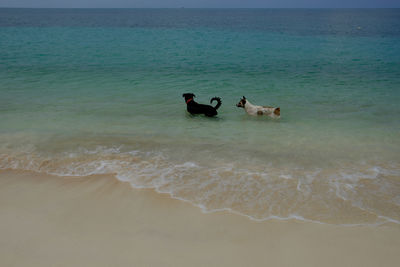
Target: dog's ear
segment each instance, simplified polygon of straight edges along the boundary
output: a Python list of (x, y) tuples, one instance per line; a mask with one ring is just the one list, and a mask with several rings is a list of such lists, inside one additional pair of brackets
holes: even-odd
[(246, 97), (244, 95), (243, 98), (244, 99), (246, 100)]

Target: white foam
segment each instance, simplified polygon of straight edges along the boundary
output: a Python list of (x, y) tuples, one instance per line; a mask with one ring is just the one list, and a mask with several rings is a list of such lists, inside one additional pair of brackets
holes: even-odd
[(292, 179), (293, 179), (292, 175), (288, 174), (283, 174), (279, 175), (279, 177), (287, 180)]
[[(231, 162), (220, 164), (213, 167), (202, 165), (196, 161), (171, 162), (164, 153), (134, 150), (123, 152), (124, 147), (106, 147), (100, 146), (93, 149), (80, 148), (76, 151), (66, 152), (56, 155), (51, 158), (37, 154), (31, 148), (25, 151), (5, 153), (0, 154), (0, 169), (8, 168), (29, 170), (63, 176), (86, 176), (96, 174), (111, 174), (121, 181), (128, 182), (135, 188), (152, 188), (158, 192), (168, 194), (172, 197), (189, 203), (200, 208), (204, 212), (211, 212), (226, 211), (244, 216), (256, 221), (261, 221), (273, 219), (282, 220), (296, 220), (320, 223), (324, 222), (308, 218), (303, 213), (302, 206), (306, 205), (309, 200), (325, 202), (326, 208), (338, 201), (328, 197), (335, 196), (342, 201), (350, 201), (353, 206), (358, 208), (362, 211), (373, 212), (377, 217), (376, 223), (367, 222), (363, 225), (381, 224), (387, 222), (399, 223), (397, 219), (386, 215), (364, 204), (357, 192), (358, 183), (364, 179), (375, 180), (383, 173), (398, 175), (398, 170), (388, 170), (380, 166), (374, 166), (362, 171), (352, 166), (335, 174), (326, 175), (326, 170), (320, 169), (303, 170), (299, 168), (287, 169), (283, 174), (281, 169), (270, 166), (263, 168), (237, 168), (235, 164)], [(327, 213), (320, 217), (332, 218), (336, 216), (334, 212), (327, 208)], [(329, 188), (325, 193), (314, 190), (320, 186)], [(394, 197), (392, 202), (399, 205), (400, 200)], [(291, 203), (294, 207), (281, 208)], [(350, 224), (345, 225), (360, 225), (364, 223)]]

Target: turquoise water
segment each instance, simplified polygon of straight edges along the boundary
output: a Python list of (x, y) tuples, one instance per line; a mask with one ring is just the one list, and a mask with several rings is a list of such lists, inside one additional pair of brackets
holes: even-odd
[[(371, 224), (400, 221), (400, 10), (255, 10), (249, 9), (227, 10), (179, 9), (166, 10), (106, 9), (0, 9), (0, 168), (22, 169), (67, 176), (109, 173), (139, 188), (152, 188), (190, 202), (206, 211), (227, 210), (258, 220), (273, 218), (291, 218), (337, 224)], [(211, 97), (220, 96), (223, 102), (217, 118), (187, 115), (182, 93), (194, 92), (199, 103), (208, 103)], [(281, 107), (281, 119), (251, 117), (235, 106), (243, 94), (254, 104)]]

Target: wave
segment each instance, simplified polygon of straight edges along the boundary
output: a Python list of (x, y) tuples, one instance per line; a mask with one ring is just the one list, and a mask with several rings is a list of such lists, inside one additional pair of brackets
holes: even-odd
[(367, 163), (350, 163), (330, 168), (309, 167), (292, 165), (285, 168), (269, 165), (243, 166), (232, 161), (226, 160), (213, 165), (194, 161), (174, 161), (165, 153), (155, 151), (127, 150), (122, 147), (111, 147), (99, 146), (93, 149), (80, 148), (73, 151), (54, 153), (41, 153), (33, 146), (26, 146), (24, 150), (3, 149), (0, 153), (0, 169), (26, 170), (60, 176), (87, 176), (97, 174), (109, 174), (124, 182), (129, 182), (134, 188), (150, 188), (162, 193), (168, 193), (171, 197), (192, 203), (204, 212), (227, 211), (245, 216), (253, 220), (260, 221), (275, 219), (287, 220), (292, 219), (313, 222), (346, 225), (375, 225), (389, 222), (400, 224), (400, 180), (400, 168), (394, 164), (386, 166)]

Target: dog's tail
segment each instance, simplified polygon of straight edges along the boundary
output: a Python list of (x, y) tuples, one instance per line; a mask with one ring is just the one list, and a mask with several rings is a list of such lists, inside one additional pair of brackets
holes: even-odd
[(216, 106), (214, 108), (217, 110), (221, 105), (222, 104), (221, 99), (220, 97), (213, 97), (210, 101), (210, 105), (213, 101), (217, 101), (218, 102)]
[(277, 116), (280, 116), (280, 107), (276, 108), (275, 109), (273, 113)]

